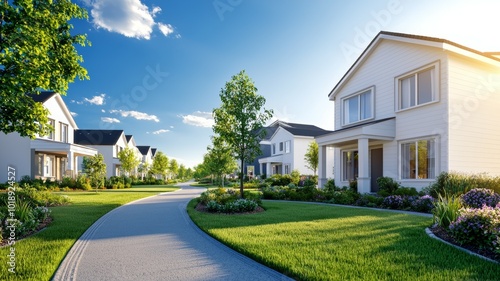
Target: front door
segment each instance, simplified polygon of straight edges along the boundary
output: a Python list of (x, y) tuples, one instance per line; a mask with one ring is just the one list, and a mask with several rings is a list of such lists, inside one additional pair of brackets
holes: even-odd
[(380, 189), (376, 181), (378, 178), (383, 176), (383, 150), (382, 148), (378, 148), (376, 149), (372, 149), (371, 152), (371, 164), (370, 168), (371, 172), (370, 178), (371, 176), (371, 192), (376, 192)]

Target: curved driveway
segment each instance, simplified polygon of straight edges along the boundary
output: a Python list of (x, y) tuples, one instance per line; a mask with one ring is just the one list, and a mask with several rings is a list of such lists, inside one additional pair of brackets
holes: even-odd
[(187, 184), (182, 184), (180, 191), (164, 193), (129, 203), (110, 212), (94, 223), (75, 243), (63, 261), (52, 280), (62, 281), (75, 280), (234, 280), (290, 280), (289, 278), (254, 261), (226, 247), (197, 228), (187, 215), (186, 208), (188, 202), (206, 189), (191, 187)]

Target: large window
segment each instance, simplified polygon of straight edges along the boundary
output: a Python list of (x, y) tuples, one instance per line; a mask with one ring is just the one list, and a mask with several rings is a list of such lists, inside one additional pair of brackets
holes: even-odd
[(436, 171), (436, 158), (435, 139), (426, 139), (424, 140), (420, 140), (402, 143), (401, 146), (401, 179), (434, 179)]
[(50, 156), (46, 155), (45, 158), (44, 173), (44, 177), (52, 177), (54, 176), (55, 158), (54, 156)]
[(285, 144), (285, 153), (290, 153), (290, 151), (291, 141), (286, 141)]
[(66, 124), (61, 123), (60, 126), (60, 141), (66, 143), (68, 142), (68, 125)]
[(436, 64), (431, 67), (420, 69), (409, 75), (406, 75), (397, 79), (399, 98), (399, 104), (398, 108), (400, 110), (428, 103), (437, 100), (437, 93)]
[(358, 151), (343, 151), (342, 154), (342, 158), (343, 177), (342, 181), (352, 181), (357, 179), (358, 175)]
[(284, 144), (285, 143), (281, 142), (279, 144), (279, 151), (282, 152), (283, 152), (284, 148)]
[(343, 120), (343, 124), (345, 125), (373, 118), (374, 117), (373, 102), (373, 88), (370, 88), (347, 98), (343, 100), (343, 114), (344, 112)]

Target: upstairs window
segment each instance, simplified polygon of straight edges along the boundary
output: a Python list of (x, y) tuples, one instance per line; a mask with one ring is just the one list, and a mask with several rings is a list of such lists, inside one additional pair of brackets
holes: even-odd
[(436, 75), (437, 63), (430, 67), (426, 67), (418, 70), (408, 75), (397, 78), (398, 98), (399, 102), (398, 109), (401, 110), (413, 107), (432, 102), (437, 100), (437, 82)]
[(281, 142), (279, 144), (279, 150), (281, 153), (284, 149), (284, 144), (285, 143)]
[(68, 125), (66, 124), (61, 123), (60, 126), (60, 141), (66, 143), (68, 142)]
[(291, 142), (290, 141), (286, 141), (285, 144), (285, 153), (290, 153), (290, 146)]
[(342, 101), (343, 107), (343, 124), (346, 125), (362, 121), (373, 118), (374, 116), (373, 88), (362, 91), (346, 98)]

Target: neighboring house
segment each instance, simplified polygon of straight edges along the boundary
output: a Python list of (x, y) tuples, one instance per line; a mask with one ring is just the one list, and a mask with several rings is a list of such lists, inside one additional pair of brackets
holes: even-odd
[[(269, 157), (271, 156), (271, 145), (260, 142), (260, 148), (262, 153), (251, 163), (246, 165), (244, 173), (250, 178), (257, 176), (267, 176), (268, 174), (266, 173), (267, 169), (267, 163), (260, 164), (258, 159)], [(264, 127), (258, 130), (256, 134), (260, 134), (264, 129), (266, 131), (265, 136), (262, 140), (267, 140), (274, 133), (278, 126), (273, 127), (267, 126), (269, 127)], [(242, 165), (239, 162), (238, 167)]]
[(320, 187), (327, 181), (327, 149), (334, 148), (335, 178), (336, 185), (348, 185), (350, 181), (357, 180), (358, 191), (362, 193), (374, 192), (378, 190), (376, 179), (381, 176), (391, 177), (404, 186), (422, 188), (432, 184), (440, 173), (446, 171), (485, 173), (495, 176), (500, 175), (500, 130), (498, 126), (498, 112), (500, 108), (500, 58), (494, 54), (480, 52), (444, 39), (381, 31), (373, 40), (329, 94), (329, 99), (335, 102), (335, 132), (315, 138), (319, 145), (319, 169)]
[[(150, 146), (137, 146), (137, 147), (140, 152), (140, 157), (141, 161), (140, 166), (145, 166), (149, 168), (151, 168), (153, 160), (153, 156), (152, 149)], [(143, 172), (140, 175), (142, 178), (146, 176), (147, 173)]]
[[(63, 100), (59, 94), (54, 92), (43, 92), (39, 95), (31, 95), (34, 101), (42, 103), (45, 108), (49, 111), (49, 121), (54, 130), (47, 136), (40, 136), (32, 140), (27, 137), (22, 137), (17, 133), (12, 133), (8, 134), (0, 133), (0, 166), (7, 170), (8, 165), (15, 168), (15, 172), (16, 180), (19, 181), (22, 176), (29, 176), (33, 178), (60, 180), (64, 177), (74, 177), (78, 174), (77, 167), (78, 160), (84, 156), (92, 156), (98, 153), (96, 149), (74, 143), (73, 132), (78, 128), (71, 114)], [(7, 172), (0, 174), (0, 182), (7, 182)]]
[(260, 171), (265, 171), (266, 175), (270, 176), (274, 174), (290, 174), (293, 170), (297, 170), (302, 174), (313, 174), (313, 171), (307, 167), (304, 157), (311, 142), (315, 142), (315, 137), (319, 135), (323, 135), (330, 132), (313, 125), (289, 123), (277, 120), (269, 126), (272, 133), (259, 143), (270, 146), (270, 155), (258, 159)]
[[(133, 136), (134, 135), (125, 135), (125, 136), (127, 143), (127, 148), (134, 150), (135, 154), (137, 159), (142, 159), (142, 155), (141, 152), (136, 144), (135, 139)], [(138, 167), (137, 166), (134, 172), (133, 170), (133, 175), (136, 175)]]
[[(117, 154), (124, 149), (128, 144), (126, 137), (123, 130), (74, 130), (74, 142), (83, 145), (97, 149), (99, 153), (103, 155), (106, 166), (106, 177), (116, 176), (120, 176), (120, 170), (121, 164)], [(80, 166), (81, 162), (79, 162)]]

